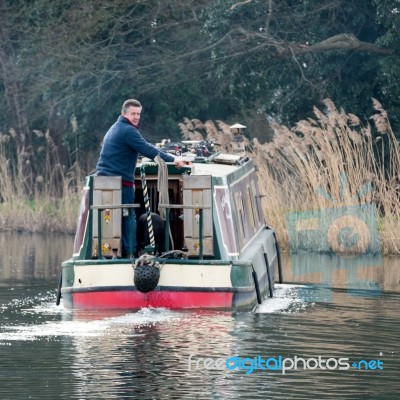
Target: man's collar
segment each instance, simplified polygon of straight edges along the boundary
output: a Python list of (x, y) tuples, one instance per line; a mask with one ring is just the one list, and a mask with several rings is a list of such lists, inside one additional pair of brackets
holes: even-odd
[(121, 115), (122, 118), (128, 123), (137, 129), (139, 129), (139, 125), (134, 125), (133, 122), (132, 124), (130, 120), (125, 117)]

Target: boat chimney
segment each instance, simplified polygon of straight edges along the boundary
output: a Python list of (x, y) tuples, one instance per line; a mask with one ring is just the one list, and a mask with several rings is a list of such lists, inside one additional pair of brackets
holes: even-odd
[(234, 154), (237, 155), (241, 156), (245, 156), (245, 144), (243, 132), (245, 128), (247, 127), (238, 123), (233, 124), (235, 125), (230, 126), (230, 129), (232, 134), (231, 143), (233, 151)]

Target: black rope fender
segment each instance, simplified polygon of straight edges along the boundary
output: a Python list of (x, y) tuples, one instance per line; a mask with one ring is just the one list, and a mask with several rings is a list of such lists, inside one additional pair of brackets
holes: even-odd
[(134, 272), (134, 284), (139, 291), (143, 293), (147, 293), (154, 290), (157, 286), (159, 281), (160, 275), (161, 270), (164, 264), (161, 265), (155, 258), (155, 256), (145, 253), (136, 260), (132, 265)]

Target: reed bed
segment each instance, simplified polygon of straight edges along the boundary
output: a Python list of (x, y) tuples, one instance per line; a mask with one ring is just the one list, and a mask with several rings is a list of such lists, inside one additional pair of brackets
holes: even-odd
[(43, 144), (37, 148), (34, 157), (27, 157), (18, 142), (18, 137), (12, 129), (8, 134), (0, 133), (0, 230), (6, 231), (45, 232), (58, 232), (71, 233), (75, 232), (77, 214), (79, 209), (82, 175), (80, 167), (76, 164), (67, 171), (60, 161), (57, 148), (48, 132), (35, 131), (36, 135)]
[[(299, 214), (313, 210), (328, 218), (337, 215), (338, 209), (347, 210), (369, 204), (377, 208), (376, 221), (379, 232), (380, 251), (384, 254), (400, 254), (399, 216), (400, 212), (400, 156), (399, 145), (394, 135), (387, 115), (381, 104), (374, 98), (372, 102), (374, 113), (365, 124), (356, 115), (337, 109), (333, 102), (327, 98), (324, 102), (325, 110), (314, 107), (314, 118), (299, 121), (292, 129), (276, 123), (272, 125), (275, 134), (272, 142), (261, 144), (255, 139), (252, 143), (247, 142), (248, 153), (258, 165), (260, 185), (263, 197), (263, 207), (269, 225), (275, 229), (284, 250), (289, 250), (288, 215), (295, 213)], [(220, 121), (208, 121), (203, 124), (197, 120), (185, 120), (180, 127), (184, 137), (190, 139), (202, 138), (213, 139), (221, 143), (222, 150), (229, 150), (229, 146), (231, 134), (228, 125)], [(361, 237), (369, 233), (360, 231)], [(350, 251), (359, 252), (359, 247)], [(361, 248), (365, 245), (360, 241)], [(317, 248), (307, 250), (320, 250)]]

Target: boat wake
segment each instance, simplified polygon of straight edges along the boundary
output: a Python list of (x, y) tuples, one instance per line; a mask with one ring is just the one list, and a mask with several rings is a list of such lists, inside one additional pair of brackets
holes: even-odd
[(56, 306), (54, 302), (54, 292), (52, 291), (47, 294), (30, 298), (26, 298), (22, 301), (13, 300), (7, 304), (3, 304), (0, 310), (3, 321), (0, 330), (0, 345), (5, 345), (9, 342), (22, 341), (33, 341), (42, 339), (53, 340), (58, 340), (62, 337), (90, 337), (114, 335), (133, 336), (138, 335), (138, 330), (134, 328), (172, 323), (183, 318), (184, 314), (166, 309), (160, 308), (148, 308), (133, 312), (128, 312), (124, 310), (67, 310), (61, 306)]
[(272, 298), (267, 297), (256, 309), (254, 313), (298, 313), (304, 311), (309, 306), (313, 304), (305, 299), (304, 292), (311, 289), (311, 288), (305, 285), (285, 284), (276, 284)]

